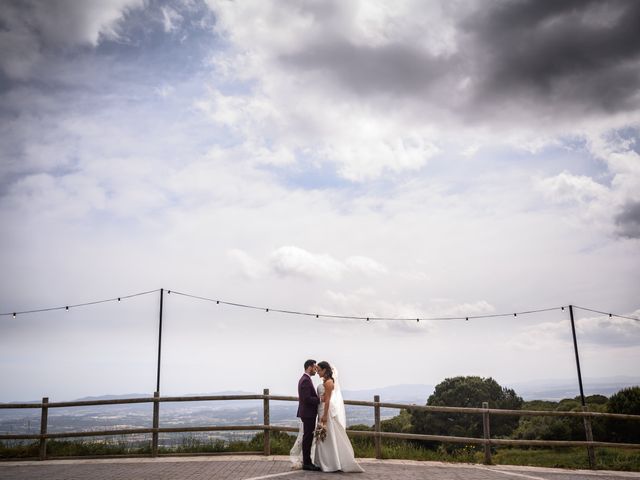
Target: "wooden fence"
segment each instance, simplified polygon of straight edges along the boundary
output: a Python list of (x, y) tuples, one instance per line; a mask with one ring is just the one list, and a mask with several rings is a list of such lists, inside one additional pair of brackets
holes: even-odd
[[(107, 400), (98, 400), (67, 402), (49, 402), (48, 397), (43, 398), (41, 403), (0, 403), (0, 409), (41, 409), (41, 426), (39, 434), (1, 434), (0, 440), (39, 440), (39, 457), (41, 461), (51, 457), (47, 456), (47, 439), (138, 434), (152, 434), (151, 447), (151, 456), (168, 455), (176, 454), (158, 454), (158, 437), (160, 433), (228, 431), (264, 431), (264, 446), (262, 452), (243, 452), (271, 455), (270, 431), (297, 432), (298, 428), (270, 425), (270, 401), (298, 401), (298, 397), (270, 395), (269, 389), (265, 389), (263, 395), (228, 395), (173, 397), (162, 397), (156, 392), (153, 397)], [(584, 408), (582, 412), (570, 412), (490, 409), (485, 402), (481, 408), (426, 406), (381, 402), (379, 396), (375, 395), (373, 402), (363, 401), (345, 400), (345, 404), (355, 406), (370, 407), (374, 409), (374, 431), (362, 431), (346, 430), (350, 436), (372, 437), (374, 442), (376, 458), (382, 458), (382, 439), (409, 439), (453, 443), (484, 445), (485, 463), (491, 464), (491, 446), (536, 446), (559, 447), (587, 447), (590, 460), (594, 460), (593, 448), (598, 447), (608, 447), (640, 449), (640, 444), (604, 442), (594, 441), (591, 432), (591, 418), (612, 418), (633, 421), (640, 421), (640, 415), (632, 415), (591, 412)], [(129, 404), (134, 403), (153, 403), (153, 419), (151, 428), (137, 428), (55, 433), (48, 433), (48, 411), (52, 408)], [(224, 400), (263, 400), (263, 425), (221, 425), (166, 427), (159, 428), (160, 410), (160, 403), (168, 402), (221, 401)], [(483, 438), (385, 432), (381, 431), (381, 408), (420, 410), (431, 412), (458, 413), (483, 416)], [(519, 440), (491, 438), (490, 431), (490, 419), (492, 415), (577, 417), (584, 420), (586, 441)]]

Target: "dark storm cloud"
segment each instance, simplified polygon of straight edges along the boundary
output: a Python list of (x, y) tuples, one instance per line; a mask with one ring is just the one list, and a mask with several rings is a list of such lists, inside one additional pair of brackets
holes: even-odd
[(616, 217), (616, 223), (618, 226), (619, 235), (629, 238), (640, 238), (640, 202), (629, 202)]
[(550, 1), (498, 1), (473, 3), (478, 9), (459, 10), (453, 13), (457, 32), (457, 52), (450, 55), (435, 55), (413, 43), (390, 43), (379, 46), (357, 45), (341, 39), (304, 45), (295, 53), (280, 58), (291, 68), (324, 75), (349, 92), (372, 95), (387, 94), (408, 100), (448, 106), (449, 110), (468, 118), (484, 116), (505, 106), (526, 107), (549, 114), (570, 118), (583, 113), (599, 114), (633, 110), (639, 108), (640, 62), (640, 2), (629, 0), (591, 1), (560, 0)]
[(640, 1), (585, 1), (563, 0), (550, 2), (528, 1), (515, 1), (496, 4), (488, 11), (462, 22), (462, 26), (468, 29), (470, 37), (478, 47), (474, 53), (478, 61), (477, 78), (479, 82), (476, 98), (478, 102), (499, 100), (506, 96), (521, 95), (536, 100), (552, 100), (561, 104), (587, 110), (598, 110), (608, 112), (630, 110), (638, 107), (637, 95), (640, 76)]

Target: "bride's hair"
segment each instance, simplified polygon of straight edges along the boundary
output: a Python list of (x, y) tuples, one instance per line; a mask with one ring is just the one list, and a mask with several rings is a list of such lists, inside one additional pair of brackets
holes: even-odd
[(333, 376), (333, 372), (332, 368), (329, 363), (325, 361), (322, 361), (318, 363), (317, 364), (318, 367), (325, 370), (324, 377), (325, 379), (329, 379), (334, 380)]

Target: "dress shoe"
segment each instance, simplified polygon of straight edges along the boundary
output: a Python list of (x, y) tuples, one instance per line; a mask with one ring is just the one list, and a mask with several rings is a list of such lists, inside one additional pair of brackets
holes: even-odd
[(313, 464), (306, 464), (308, 465), (303, 465), (303, 470), (314, 471), (321, 471), (321, 468)]

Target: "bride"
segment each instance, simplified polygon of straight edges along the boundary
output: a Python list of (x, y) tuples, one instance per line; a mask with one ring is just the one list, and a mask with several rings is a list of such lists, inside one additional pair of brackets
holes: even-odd
[[(325, 360), (317, 364), (317, 372), (323, 381), (317, 388), (317, 392), (320, 399), (318, 410), (318, 416), (319, 420), (317, 428), (324, 427), (326, 434), (325, 438), (314, 438), (314, 445), (312, 449), (313, 462), (325, 472), (341, 471), (346, 472), (365, 472), (355, 460), (352, 446), (346, 432), (346, 416), (344, 404), (336, 370)], [(295, 465), (301, 462), (301, 454), (302, 428), (291, 451), (291, 458)]]

